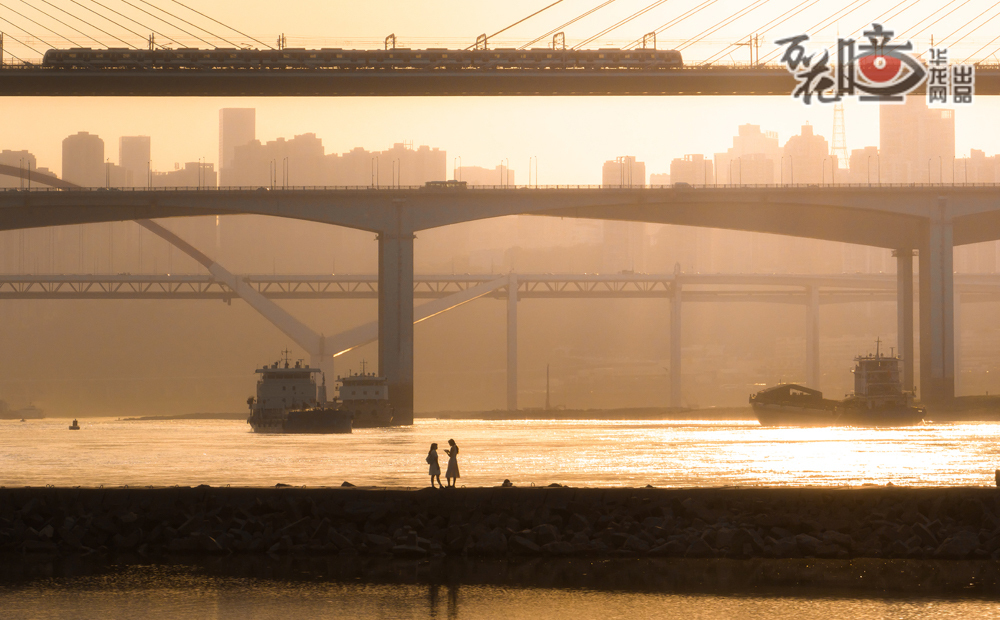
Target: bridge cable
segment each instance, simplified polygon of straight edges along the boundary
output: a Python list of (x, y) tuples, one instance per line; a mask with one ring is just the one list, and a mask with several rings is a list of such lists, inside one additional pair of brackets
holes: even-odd
[[(854, 36), (861, 33), (865, 28), (869, 27), (871, 23), (883, 23), (883, 18), (889, 13), (908, 1), (910, 0), (900, 0), (902, 1), (893, 6), (878, 16), (868, 21), (860, 27), (852, 31), (849, 36)], [(912, 8), (922, 0), (913, 0), (913, 2), (908, 6), (888, 17), (885, 21), (893, 20), (895, 17)]]
[[(5, 36), (11, 39), (41, 56), (44, 56), (44, 54), (35, 49), (26, 43), (21, 41), (6, 31)], [(5, 49), (4, 51), (15, 58), (26, 64), (28, 64), (23, 60), (14, 55)], [(3, 21), (7, 21), (7, 23), (12, 23), (1, 17), (0, 17)], [(28, 36), (33, 36), (32, 34)], [(15, 24), (10, 24), (13, 25)], [(30, 33), (25, 33), (28, 34)], [(38, 37), (33, 37), (36, 38)]]
[[(139, 50), (139, 48), (129, 43), (91, 23), (51, 3), (46, 0), (40, 0), (57, 9), (79, 21), (97, 30), (134, 48)], [(107, 49), (111, 46), (104, 44)]]
[[(487, 41), (495, 36), (512, 28), (558, 4), (559, 4), (564, 0), (557, 0), (549, 5), (506, 27), (488, 36)], [(476, 46), (473, 44), (464, 49), (469, 50)]]
[(525, 49), (534, 44), (548, 37), (561, 31), (568, 26), (601, 9), (615, 2), (617, 0), (606, 0), (605, 2), (581, 14), (559, 26), (525, 44), (521, 45), (518, 49)]
[(205, 14), (176, 0), (171, 0), (171, 1), (200, 15), (216, 23), (256, 42), (273, 50), (275, 48), (251, 36), (244, 33)]
[[(107, 21), (141, 38), (146, 38), (141, 34), (136, 32), (123, 25), (118, 23), (102, 14), (97, 12), (75, 0), (69, 0), (73, 3)], [(130, 46), (137, 47), (120, 38), (115, 36), (116, 39)]]
[[(961, 62), (966, 63), (974, 57), (980, 52), (985, 49), (993, 45), (996, 41), (1000, 40), (1000, 34), (988, 43), (984, 45), (971, 54)], [(998, 48), (986, 56), (984, 60), (988, 60), (992, 56), (998, 51), (1000, 51), (1000, 48)]]
[[(686, 11), (679, 16), (653, 30), (653, 34), (659, 34), (672, 27), (682, 22), (719, 1), (720, 0), (705, 0), (701, 4), (691, 8)], [(641, 37), (625, 46), (625, 49), (631, 49), (641, 44), (643, 39)]]
[[(103, 47), (107, 47), (101, 42), (89, 35), (78, 29), (49, 14), (35, 6), (29, 3), (25, 0), (20, 0), (26, 5), (53, 20), (65, 26), (91, 40)], [(41, 1), (46, 2), (46, 0)]]
[[(101, 3), (96, 0), (89, 0), (92, 2), (103, 8), (116, 14), (125, 19), (134, 23), (156, 35), (157, 35), (169, 40), (178, 45), (182, 45), (181, 43), (165, 34), (158, 32), (133, 18), (126, 15)], [(161, 44), (157, 44), (163, 50), (166, 46)], [(144, 36), (137, 33), (137, 36)]]
[[(183, 29), (144, 9), (133, 4), (127, 0), (120, 0), (124, 3), (174, 28), (176, 28), (185, 34), (201, 41), (210, 46), (216, 47), (211, 43)], [(184, 45), (172, 39), (170, 39), (179, 45)]]
[(670, 0), (656, 0), (655, 2), (619, 21), (596, 34), (573, 46), (573, 49), (578, 49), (631, 21), (650, 11)]
[(684, 42), (675, 49), (682, 50), (688, 48), (706, 38), (708, 35), (713, 34), (724, 27), (747, 15), (770, 1), (771, 0), (756, 0), (752, 4), (739, 10), (733, 15), (719, 22)]
[[(850, 14), (868, 4), (872, 0), (854, 0), (850, 4), (836, 11), (832, 14), (818, 22), (810, 28), (804, 32), (818, 32), (828, 27), (836, 21)], [(765, 55), (760, 64), (763, 64), (783, 51), (779, 48)]]
[[(821, 0), (812, 0), (811, 5), (808, 0), (804, 1), (767, 23), (763, 26), (748, 34), (744, 39), (751, 37), (757, 32), (762, 30), (766, 33), (770, 27), (779, 25), (794, 17), (803, 11), (818, 3)], [(706, 60), (701, 64), (709, 64), (726, 53), (729, 49), (746, 43), (741, 43), (737, 44), (731, 44), (722, 50)]]
[(184, 23), (201, 30), (216, 38), (221, 40), (237, 49), (239, 45), (230, 41), (229, 40), (187, 20), (145, 0), (139, 0), (139, 1), (160, 11)]
[[(56, 32), (50, 28), (15, 10), (1, 3), (0, 6), (8, 10), (47, 30), (58, 37), (68, 42), (72, 45), (73, 43), (71, 40)], [(55, 47), (37, 37), (39, 41), (51, 47)], [(10, 24), (8, 20), (3, 20)]]
[[(1000, 0), (988, 8), (968, 21), (960, 27), (955, 30), (944, 37), (938, 43), (944, 43), (950, 37), (957, 33), (977, 19), (981, 17), (989, 11), (1000, 5)], [(994, 15), (950, 44), (951, 46), (955, 45), (993, 20), (1000, 16), (1000, 11)]]
[[(930, 19), (959, 0), (951, 0), (938, 9), (916, 24), (905, 30), (897, 35), (900, 39), (907, 34), (910, 38), (914, 38), (924, 32), (938, 23), (944, 16), (939, 17), (926, 26), (917, 31), (910, 34), (909, 33), (922, 23)], [(948, 14), (952, 14), (967, 4), (972, 0), (966, 0), (954, 9), (950, 10)]]

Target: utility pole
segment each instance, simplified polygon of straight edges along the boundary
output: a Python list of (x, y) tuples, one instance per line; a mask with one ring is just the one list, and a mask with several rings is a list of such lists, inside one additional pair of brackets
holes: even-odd
[(545, 409), (546, 411), (550, 410), (550, 367), (548, 363), (546, 366), (546, 394)]

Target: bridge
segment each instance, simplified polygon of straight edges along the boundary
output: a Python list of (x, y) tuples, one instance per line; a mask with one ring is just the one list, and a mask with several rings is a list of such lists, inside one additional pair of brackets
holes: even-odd
[[(517, 214), (645, 222), (724, 228), (853, 243), (894, 249), (898, 263), (897, 303), (900, 310), (900, 350), (905, 359), (913, 360), (913, 257), (915, 250), (920, 260), (919, 278), (921, 395), (926, 402), (946, 401), (954, 396), (954, 302), (952, 252), (953, 246), (1000, 239), (1000, 187), (993, 185), (914, 185), (910, 186), (867, 185), (861, 186), (730, 186), (650, 188), (565, 187), (460, 189), (425, 187), (384, 189), (368, 188), (338, 188), (138, 190), (77, 189), (0, 192), (0, 230), (150, 218), (250, 213), (320, 222), (376, 232), (379, 246), (378, 330), (380, 373), (387, 377), (396, 411), (412, 411), (414, 293), (413, 248), (417, 231), (469, 221)], [(672, 332), (680, 333), (680, 312), (672, 312)], [(684, 298), (679, 286), (672, 299)]]

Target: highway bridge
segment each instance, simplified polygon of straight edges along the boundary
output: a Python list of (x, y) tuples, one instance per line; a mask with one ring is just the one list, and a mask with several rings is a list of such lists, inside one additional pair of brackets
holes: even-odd
[[(954, 333), (953, 246), (1000, 239), (1000, 185), (875, 185), (853, 186), (707, 186), (642, 187), (436, 188), (229, 188), (156, 190), (58, 189), (0, 191), (0, 230), (126, 220), (248, 213), (320, 222), (376, 232), (379, 249), (379, 320), (378, 329), (380, 372), (387, 377), (398, 411), (412, 411), (413, 284), (413, 243), (418, 231), (464, 222), (517, 214), (675, 224), (752, 231), (875, 246), (896, 251), (902, 354), (913, 363), (913, 259), (916, 251), (920, 260), (919, 278), (921, 393), (927, 402), (947, 401), (954, 396)], [(672, 313), (672, 332), (679, 333), (680, 312)]]

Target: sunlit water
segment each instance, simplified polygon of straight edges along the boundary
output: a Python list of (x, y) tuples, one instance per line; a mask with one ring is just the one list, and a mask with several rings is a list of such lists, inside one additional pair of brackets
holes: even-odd
[(897, 430), (764, 428), (752, 421), (531, 421), (419, 420), (411, 427), (357, 430), (351, 435), (255, 435), (242, 421), (126, 421), (83, 419), (81, 431), (67, 431), (67, 419), (27, 421), (0, 421), (0, 486), (227, 485), (272, 486), (278, 483), (312, 486), (335, 486), (346, 480), (360, 486), (410, 487), (427, 486), (425, 455), (431, 441), (443, 446), (453, 437), (460, 447), (461, 485), (494, 486), (508, 478), (517, 486), (560, 484), (582, 486), (860, 485), (864, 483), (914, 485), (993, 485), (993, 472), (1000, 464), (999, 423), (929, 424)]
[(551, 589), (474, 585), (443, 586), (271, 580), (264, 578), (212, 577), (177, 568), (137, 567), (120, 573), (91, 577), (45, 579), (26, 583), (0, 584), (0, 608), (4, 618), (15, 620), (42, 620), (71, 618), (80, 620), (161, 619), (265, 620), (270, 619), (374, 618), (395, 619), (428, 618), (504, 620), (548, 618), (603, 619), (683, 618), (687, 620), (718, 619), (846, 619), (869, 618), (895, 619), (1000, 618), (1000, 606), (995, 601), (960, 599), (854, 597), (810, 596), (762, 596), (600, 591), (584, 589)]

